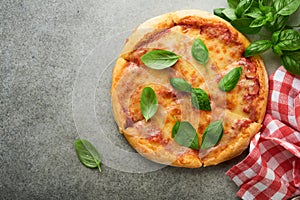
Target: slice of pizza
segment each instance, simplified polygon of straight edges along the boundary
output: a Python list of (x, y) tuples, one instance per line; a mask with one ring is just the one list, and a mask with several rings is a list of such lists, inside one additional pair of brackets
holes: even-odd
[[(204, 166), (214, 165), (230, 159), (242, 153), (248, 146), (252, 137), (260, 130), (262, 121), (265, 114), (268, 90), (268, 79), (261, 57), (244, 58), (243, 53), (250, 42), (227, 22), (220, 18), (203, 11), (195, 10), (183, 10), (162, 15), (149, 20), (140, 25), (127, 40), (113, 70), (111, 93), (114, 116), (120, 131), (132, 146), (143, 156), (153, 161), (174, 166), (193, 168)], [(151, 88), (157, 97), (157, 109), (154, 115), (149, 120), (145, 118), (141, 105), (141, 100), (144, 88)], [(156, 67), (152, 67), (144, 60), (147, 56)], [(162, 66), (174, 58), (173, 54), (177, 56), (175, 61), (167, 66)], [(166, 52), (165, 57), (153, 57), (154, 53), (159, 56)]]

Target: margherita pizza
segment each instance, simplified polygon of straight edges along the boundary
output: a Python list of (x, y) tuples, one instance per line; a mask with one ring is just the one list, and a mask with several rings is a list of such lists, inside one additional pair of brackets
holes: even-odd
[(120, 131), (126, 138), (133, 148), (146, 158), (159, 163), (175, 166), (191, 168), (214, 165), (230, 159), (242, 153), (248, 146), (252, 137), (260, 130), (262, 121), (265, 114), (268, 90), (268, 79), (261, 57), (244, 58), (243, 54), (250, 42), (227, 22), (220, 18), (206, 12), (195, 10), (183, 10), (162, 15), (149, 20), (140, 25), (127, 40), (113, 70), (111, 93), (114, 116)]

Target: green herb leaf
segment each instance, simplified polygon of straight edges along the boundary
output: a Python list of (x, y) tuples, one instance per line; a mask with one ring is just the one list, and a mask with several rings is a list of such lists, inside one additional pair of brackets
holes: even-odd
[(154, 116), (158, 108), (158, 101), (154, 90), (150, 87), (145, 87), (142, 92), (142, 93), (140, 101), (140, 107), (143, 115), (147, 122), (151, 117), (153, 117)]
[(240, 0), (227, 0), (227, 1), (229, 8), (234, 8), (235, 9), (238, 5)]
[(238, 67), (233, 69), (224, 76), (219, 83), (219, 89), (223, 91), (228, 92), (234, 89), (238, 82), (242, 73), (242, 67)]
[(224, 19), (229, 22), (232, 21), (226, 17), (222, 12), (225, 8), (217, 8), (213, 10), (214, 15), (215, 15)]
[(267, 23), (266, 17), (264, 16), (261, 17), (256, 19), (251, 22), (250, 27), (253, 28), (257, 27), (261, 27)]
[(191, 96), (191, 100), (193, 107), (194, 107), (200, 110), (204, 110), (209, 111), (211, 110), (210, 101), (210, 100), (206, 92), (203, 90), (199, 88), (193, 88), (192, 91)]
[(284, 52), (281, 58), (283, 65), (286, 69), (286, 70), (295, 75), (300, 75), (300, 51), (295, 51), (293, 52)]
[(242, 15), (248, 11), (248, 8), (249, 10), (253, 2), (253, 0), (241, 0), (237, 6), (235, 10), (235, 13), (237, 17), (242, 17)]
[(197, 61), (203, 65), (205, 66), (208, 60), (208, 50), (206, 46), (203, 41), (199, 38), (197, 39), (193, 42), (192, 49), (192, 55), (196, 61)]
[(289, 18), (289, 16), (287, 16), (275, 15), (273, 21), (271, 21), (265, 25), (266, 29), (272, 32), (279, 31), (277, 30), (282, 30), (286, 25), (287, 22)]
[(286, 16), (290, 15), (297, 11), (297, 10), (300, 5), (300, 0), (275, 0), (273, 5), (277, 12), (277, 14), (281, 15)]
[(281, 33), (281, 31), (277, 31), (273, 33), (272, 36), (272, 43), (275, 44), (278, 42), (280, 33)]
[(191, 148), (197, 150), (199, 149), (198, 136), (196, 131), (192, 125), (188, 122), (185, 121), (181, 122), (176, 121), (175, 125), (173, 127), (172, 132), (172, 136), (176, 142), (180, 145)]
[(222, 121), (217, 121), (210, 123), (208, 127), (205, 130), (202, 138), (201, 149), (206, 149), (214, 146), (219, 143), (223, 135), (223, 126)]
[(233, 20), (237, 19), (237, 16), (235, 14), (235, 9), (231, 8), (227, 8), (222, 11), (222, 12), (228, 19)]
[(153, 50), (148, 52), (141, 57), (142, 62), (148, 67), (154, 69), (164, 69), (172, 66), (178, 61), (179, 57), (179, 56), (174, 53), (170, 51), (162, 50)]
[(271, 6), (273, 2), (273, 0), (259, 0), (259, 4), (260, 3), (267, 6)]
[(287, 29), (282, 31), (281, 32), (279, 35), (278, 40), (274, 47), (275, 48), (279, 48), (280, 50), (293, 51), (300, 49), (300, 33), (295, 30), (291, 29)]
[(264, 52), (270, 48), (272, 47), (272, 42), (269, 40), (259, 40), (252, 42), (246, 49), (244, 55), (246, 57), (248, 57), (258, 55)]
[(185, 81), (184, 79), (180, 78), (171, 78), (170, 80), (170, 84), (177, 90), (184, 92), (192, 92), (192, 88), (190, 84)]
[(79, 159), (82, 164), (89, 168), (95, 168), (97, 167), (101, 173), (101, 161), (100, 156), (97, 150), (89, 141), (81, 139), (76, 139), (78, 140), (75, 140), (74, 144), (77, 155)]
[(233, 20), (231, 23), (236, 29), (245, 34), (254, 34), (258, 33), (261, 29), (261, 27), (257, 27), (251, 28), (250, 25), (254, 20), (251, 18), (238, 18), (240, 19)]
[(253, 8), (251, 11), (251, 12), (245, 14), (245, 16), (247, 16), (255, 19), (259, 18), (263, 16), (263, 14), (259, 8)]

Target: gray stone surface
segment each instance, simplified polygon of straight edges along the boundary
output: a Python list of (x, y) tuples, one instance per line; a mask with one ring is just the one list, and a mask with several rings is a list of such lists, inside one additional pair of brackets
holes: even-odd
[[(90, 0), (86, 1), (72, 0), (1, 0), (0, 5), (0, 95), (0, 163), (0, 199), (7, 199), (180, 199), (234, 199), (238, 188), (225, 174), (228, 169), (243, 158), (246, 154), (218, 166), (199, 169), (183, 169), (171, 167), (166, 167), (157, 171), (139, 174), (123, 172), (103, 165), (103, 173), (99, 174), (97, 170), (91, 170), (81, 165), (75, 153), (73, 143), (79, 136), (74, 122), (72, 108), (72, 96), (73, 86), (82, 64), (91, 51), (104, 41), (117, 34), (131, 30), (136, 26), (147, 19), (166, 12), (182, 9), (199, 9), (211, 11), (213, 7), (223, 7), (227, 4), (225, 0), (218, 0), (211, 2), (200, 0), (166, 0), (162, 1), (154, 0)], [(107, 51), (112, 51), (117, 47), (111, 46)], [(127, 145), (119, 141), (118, 146)]]

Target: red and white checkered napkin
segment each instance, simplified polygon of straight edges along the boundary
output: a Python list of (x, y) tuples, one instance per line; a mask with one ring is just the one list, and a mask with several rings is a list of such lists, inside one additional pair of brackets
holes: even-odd
[(267, 113), (264, 120), (262, 130), (252, 140), (250, 144), (250, 153), (243, 161), (233, 167), (226, 173), (240, 188), (237, 195), (243, 199), (264, 199), (286, 199), (295, 195), (300, 195), (300, 106), (300, 77), (296, 77), (290, 74), (281, 66), (276, 72), (269, 77), (270, 84), (269, 97), (267, 109)]

